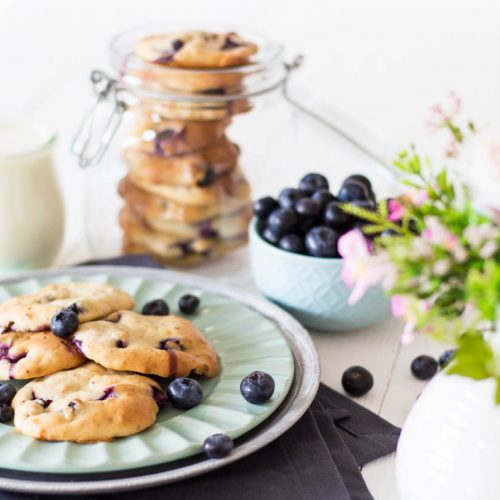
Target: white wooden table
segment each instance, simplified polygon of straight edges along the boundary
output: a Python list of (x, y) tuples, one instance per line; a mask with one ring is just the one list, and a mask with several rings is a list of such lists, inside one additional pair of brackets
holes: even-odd
[[(89, 101), (88, 73), (91, 69), (107, 67), (107, 42), (113, 34), (128, 27), (162, 19), (196, 25), (222, 23), (256, 29), (284, 43), (290, 54), (303, 53), (307, 58), (307, 67), (297, 75), (297, 82), (331, 104), (349, 112), (397, 149), (410, 141), (427, 142), (424, 125), (428, 106), (451, 87), (464, 97), (468, 111), (477, 121), (494, 119), (491, 110), (500, 108), (500, 65), (490, 63), (496, 60), (500, 34), (497, 24), (500, 13), (500, 3), (495, 0), (460, 1), (384, 0), (337, 1), (323, 0), (309, 2), (305, 10), (303, 2), (291, 0), (258, 0), (244, 5), (233, 0), (184, 0), (180, 2), (117, 0), (41, 0), (35, 1), (1, 0), (0, 5), (0, 117), (38, 118), (52, 125), (60, 134), (56, 152), (59, 176), (66, 204), (67, 224), (64, 248), (56, 264), (72, 264), (89, 256), (83, 241), (83, 201), (82, 176), (68, 152), (70, 140)], [(438, 354), (445, 348), (420, 337), (407, 348), (399, 345), (400, 321), (391, 320), (363, 331), (340, 333), (311, 333), (321, 357), (323, 382), (339, 391), (342, 371), (353, 364), (363, 365), (373, 373), (376, 384), (370, 393), (357, 401), (397, 425), (402, 425), (413, 402), (426, 384), (411, 377), (409, 369), (410, 361), (419, 354)], [(251, 291), (253, 285), (248, 270), (246, 250), (242, 249), (225, 259), (195, 270), (201, 275), (222, 279)], [(363, 473), (375, 499), (396, 500), (393, 456), (366, 465)]]

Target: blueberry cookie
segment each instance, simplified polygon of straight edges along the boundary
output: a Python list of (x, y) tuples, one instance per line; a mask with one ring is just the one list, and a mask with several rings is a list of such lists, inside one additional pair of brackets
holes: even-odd
[(14, 399), (12, 405), (15, 411), (14, 423), (17, 430), (23, 434), (37, 439), (49, 441), (72, 441), (80, 443), (89, 443), (103, 441), (110, 441), (115, 438), (135, 434), (153, 425), (160, 406), (166, 403), (166, 397), (157, 382), (146, 377), (134, 374), (114, 372), (94, 363), (88, 363), (80, 367), (47, 376), (29, 383), (19, 390)]
[(170, 266), (189, 267), (199, 265), (207, 261), (208, 259), (213, 260), (239, 248), (247, 243), (247, 233), (234, 238), (225, 240), (220, 239), (216, 240), (209, 240), (201, 239), (185, 241), (177, 243), (175, 247), (165, 245), (165, 237), (156, 233), (137, 232), (132, 233), (125, 230), (122, 249), (125, 254), (140, 254), (149, 253), (157, 260)]
[(166, 157), (189, 153), (208, 147), (221, 140), (227, 127), (231, 123), (229, 118), (211, 121), (187, 121), (162, 119), (160, 115), (156, 113), (149, 115), (138, 113), (138, 119), (130, 143), (142, 151), (156, 154)]
[(165, 100), (157, 100), (145, 98), (137, 99), (135, 106), (132, 104), (130, 109), (135, 109), (149, 113), (156, 113), (160, 115), (165, 119), (193, 121), (212, 121), (225, 119), (234, 115), (245, 113), (252, 109), (252, 103), (247, 99), (220, 99), (216, 101), (206, 100), (200, 102), (196, 101), (164, 99)]
[(28, 332), (37, 332), (49, 330), (52, 316), (64, 308), (71, 307), (78, 314), (80, 323), (104, 317), (117, 310), (133, 308), (134, 303), (132, 297), (128, 294), (107, 284), (101, 283), (74, 282), (70, 283), (51, 284), (33, 293), (12, 298), (0, 305), (0, 333), (5, 333), (17, 331)]
[(123, 69), (123, 80), (129, 79), (134, 82), (141, 82), (141, 89), (155, 93), (172, 94), (182, 92), (205, 97), (214, 96), (237, 96), (244, 93), (244, 80), (252, 78), (251, 72), (241, 71), (241, 67), (237, 67), (233, 70), (229, 69), (222, 71), (208, 71), (204, 69), (181, 69), (155, 64), (137, 64), (133, 59), (129, 62), (125, 62)]
[(125, 370), (168, 377), (188, 376), (191, 372), (209, 377), (215, 376), (219, 370), (216, 353), (195, 326), (188, 320), (171, 315), (167, 316), (147, 316), (131, 311), (119, 311), (102, 320), (85, 324), (74, 334), (73, 341), (86, 357), (108, 368), (116, 370)]
[(184, 68), (225, 68), (247, 64), (251, 56), (257, 52), (257, 47), (254, 43), (242, 39), (235, 33), (220, 34), (197, 31), (179, 33), (155, 35), (149, 36), (139, 41), (134, 48), (135, 55), (144, 61), (163, 65)]
[(193, 186), (204, 187), (214, 182), (217, 178), (230, 172), (235, 168), (239, 154), (239, 148), (224, 137), (216, 143), (193, 153), (173, 156), (167, 158), (160, 155), (142, 150), (136, 146), (130, 146), (125, 149), (124, 156), (129, 168), (130, 175), (134, 180), (142, 183), (163, 184), (189, 187)]
[(20, 332), (0, 335), (0, 380), (25, 379), (39, 377), (60, 371), (76, 367), (84, 363), (86, 359), (69, 341), (57, 337), (50, 332), (28, 333)]
[(238, 236), (246, 232), (248, 228), (248, 224), (251, 218), (251, 208), (247, 207), (237, 212), (228, 215), (205, 220), (199, 223), (191, 224), (157, 218), (150, 218), (144, 217), (134, 212), (130, 206), (126, 205), (120, 212), (120, 224), (124, 227), (135, 225), (139, 225), (147, 229), (179, 239), (212, 238), (221, 238), (226, 239)]
[(118, 189), (119, 193), (136, 214), (137, 213), (147, 219), (152, 218), (178, 222), (182, 222), (190, 224), (195, 223), (200, 223), (209, 218), (231, 214), (240, 210), (248, 206), (250, 198), (250, 192), (248, 183), (243, 182), (236, 186), (231, 196), (225, 197), (217, 203), (206, 205), (197, 206), (178, 203), (150, 193), (138, 187), (131, 181), (129, 177), (126, 177), (120, 181)]
[(194, 186), (180, 186), (176, 185), (155, 183), (146, 181), (132, 171), (129, 175), (130, 180), (140, 188), (150, 193), (180, 204), (198, 206), (205, 206), (213, 204), (222, 203), (228, 198), (232, 198), (242, 184), (248, 184), (238, 166), (233, 171), (213, 179), (208, 179), (200, 185)]

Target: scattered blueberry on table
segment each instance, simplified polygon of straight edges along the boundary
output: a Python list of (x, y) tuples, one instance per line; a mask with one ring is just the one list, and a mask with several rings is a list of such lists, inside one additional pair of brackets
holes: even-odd
[(433, 377), (436, 373), (438, 369), (438, 363), (433, 357), (426, 355), (420, 355), (413, 360), (411, 364), (411, 371), (414, 376), (418, 379), (423, 380), (427, 380)]
[(190, 294), (185, 294), (180, 298), (178, 302), (178, 306), (181, 312), (185, 314), (194, 314), (198, 308), (200, 304), (200, 300), (197, 296)]
[(180, 377), (173, 380), (167, 387), (167, 395), (174, 408), (186, 410), (195, 406), (201, 402), (203, 398), (203, 391), (200, 383), (193, 379)]
[(245, 400), (253, 404), (260, 404), (269, 400), (274, 393), (275, 385), (274, 379), (267, 373), (260, 371), (254, 371), (248, 375), (241, 381), (240, 388), (240, 392)]
[(79, 318), (77, 313), (72, 309), (68, 308), (64, 308), (53, 316), (51, 319), (50, 328), (53, 334), (61, 338), (67, 338), (73, 334), (77, 330), (79, 326)]
[(446, 367), (451, 361), (454, 357), (456, 352), (456, 349), (449, 349), (447, 350), (446, 350), (439, 356), (438, 361), (439, 368), (442, 369)]
[(257, 229), (262, 238), (271, 244), (289, 252), (323, 258), (338, 258), (337, 243), (340, 236), (351, 229), (362, 226), (364, 222), (346, 213), (340, 208), (339, 203), (349, 203), (374, 212), (377, 208), (376, 198), (370, 181), (365, 176), (357, 174), (346, 178), (336, 195), (331, 192), (328, 180), (323, 175), (316, 173), (309, 173), (301, 179), (297, 188), (287, 187), (280, 192), (277, 200), (269, 196), (256, 200), (253, 205), (253, 213), (258, 220)]
[(214, 434), (205, 439), (203, 447), (205, 453), (208, 458), (217, 459), (223, 458), (229, 454), (233, 450), (234, 446), (233, 440), (228, 436), (224, 434)]
[(13, 384), (7, 383), (3, 384), (0, 384), (0, 404), (10, 405), (17, 391), (16, 387)]
[(162, 299), (157, 299), (150, 301), (145, 304), (142, 309), (142, 314), (145, 315), (161, 316), (165, 316), (169, 315), (170, 310), (168, 304)]
[(373, 387), (374, 381), (372, 374), (365, 368), (360, 366), (352, 366), (344, 371), (341, 381), (343, 388), (347, 394), (353, 397), (360, 397), (368, 393), (371, 389)]

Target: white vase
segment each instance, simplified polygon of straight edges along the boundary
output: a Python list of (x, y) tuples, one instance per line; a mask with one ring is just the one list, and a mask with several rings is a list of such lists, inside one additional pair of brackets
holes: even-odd
[(401, 500), (500, 500), (500, 407), (494, 404), (495, 382), (491, 379), (477, 381), (457, 375), (438, 374), (429, 384), (415, 403), (405, 423), (397, 449), (396, 466), (397, 481)]

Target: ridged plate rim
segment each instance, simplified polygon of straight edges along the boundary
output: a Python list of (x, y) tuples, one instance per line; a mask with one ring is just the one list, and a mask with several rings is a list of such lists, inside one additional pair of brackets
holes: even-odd
[(268, 424), (264, 423), (255, 435), (245, 442), (238, 445), (227, 458), (216, 460), (202, 459), (198, 462), (170, 470), (115, 479), (79, 480), (68, 482), (64, 479), (44, 480), (14, 479), (0, 475), (0, 488), (14, 491), (59, 494), (80, 493), (103, 493), (152, 487), (185, 479), (217, 469), (236, 461), (256, 451), (273, 441), (297, 422), (310, 405), (318, 389), (320, 372), (318, 356), (309, 334), (297, 321), (286, 312), (262, 298), (232, 286), (217, 283), (212, 280), (183, 272), (138, 267), (120, 266), (82, 266), (26, 273), (0, 281), (0, 286), (10, 285), (29, 279), (55, 278), (67, 274), (75, 275), (100, 274), (123, 278), (142, 278), (155, 281), (166, 281), (184, 286), (193, 287), (240, 303), (252, 309), (275, 323), (288, 343), (295, 361), (295, 374), (287, 398), (273, 414)]

